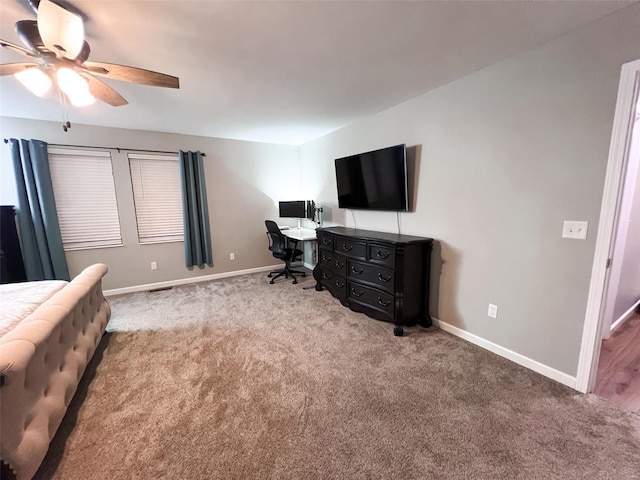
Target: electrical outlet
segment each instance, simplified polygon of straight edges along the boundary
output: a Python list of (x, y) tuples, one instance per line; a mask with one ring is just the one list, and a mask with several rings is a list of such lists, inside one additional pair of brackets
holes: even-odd
[(563, 223), (562, 238), (577, 239), (583, 240), (587, 238), (588, 222), (582, 221), (564, 221)]
[(157, 270), (158, 267), (157, 262), (153, 261), (152, 263), (151, 261), (151, 270)]
[(498, 306), (490, 303), (488, 307), (488, 316), (493, 318), (497, 318), (498, 308)]
[(230, 260), (234, 260), (235, 259), (235, 255), (234, 253), (230, 253)]

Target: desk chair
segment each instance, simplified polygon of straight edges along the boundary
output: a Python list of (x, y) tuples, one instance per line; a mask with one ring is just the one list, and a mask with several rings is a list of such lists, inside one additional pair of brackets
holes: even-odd
[(307, 276), (305, 272), (291, 269), (291, 263), (303, 255), (303, 252), (297, 248), (297, 240), (288, 238), (282, 233), (276, 223), (271, 220), (266, 220), (265, 223), (267, 230), (267, 235), (269, 239), (269, 249), (272, 253), (274, 257), (279, 259), (285, 262), (285, 269), (273, 271), (267, 275), (271, 278), (270, 284), (273, 284), (276, 279), (284, 275), (287, 278), (291, 277), (294, 285), (298, 282), (295, 275)]

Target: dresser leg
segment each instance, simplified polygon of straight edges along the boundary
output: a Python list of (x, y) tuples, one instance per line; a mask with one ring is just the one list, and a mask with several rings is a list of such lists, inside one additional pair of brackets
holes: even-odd
[(426, 328), (431, 327), (433, 323), (432, 320), (432, 319), (429, 314), (425, 314), (424, 317), (419, 323), (421, 327)]
[(404, 334), (404, 330), (403, 326), (399, 325), (395, 325), (394, 328), (393, 332), (395, 336), (403, 336)]

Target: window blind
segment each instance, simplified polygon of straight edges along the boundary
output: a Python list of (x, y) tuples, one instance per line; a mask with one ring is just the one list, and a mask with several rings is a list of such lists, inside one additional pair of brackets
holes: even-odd
[(92, 150), (49, 148), (48, 154), (54, 193), (64, 250), (69, 250), (122, 245), (111, 156), (109, 152)]
[(175, 242), (184, 240), (182, 198), (179, 161), (177, 155), (128, 154), (129, 164), (134, 197), (139, 243)]

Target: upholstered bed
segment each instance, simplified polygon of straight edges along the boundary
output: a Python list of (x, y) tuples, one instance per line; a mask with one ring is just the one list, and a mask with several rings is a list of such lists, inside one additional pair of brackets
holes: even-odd
[[(57, 430), (87, 365), (100, 341), (110, 316), (110, 308), (102, 293), (102, 278), (107, 272), (106, 265), (96, 264), (87, 268), (70, 282), (30, 282), (0, 286), (0, 332), (4, 330), (0, 343), (0, 456), (2, 463), (2, 478), (11, 474), (19, 480), (32, 478), (45, 456), (50, 442)], [(24, 311), (20, 315), (20, 302)], [(22, 302), (15, 301), (24, 297)]]

